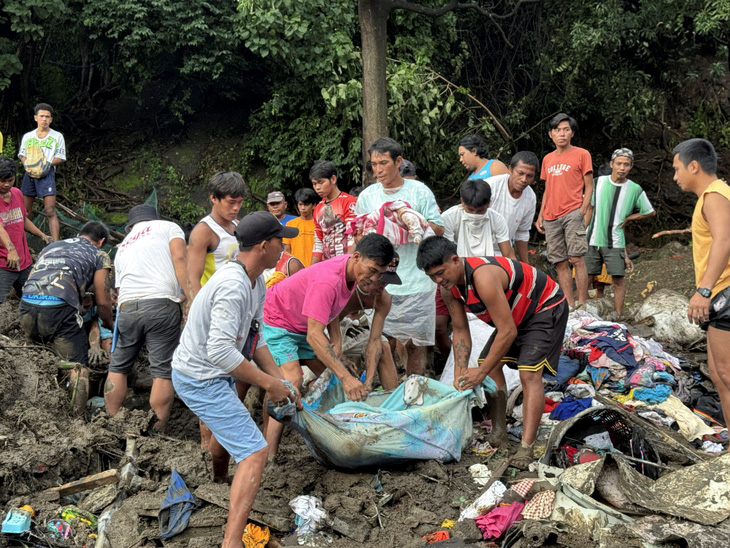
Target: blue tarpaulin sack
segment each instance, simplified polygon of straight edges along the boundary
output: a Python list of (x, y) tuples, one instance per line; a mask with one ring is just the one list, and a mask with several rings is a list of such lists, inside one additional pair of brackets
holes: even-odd
[(172, 470), (171, 482), (167, 494), (162, 504), (158, 517), (161, 537), (165, 539), (170, 538), (180, 533), (187, 527), (192, 511), (198, 507), (198, 504), (182, 478), (176, 470)]
[[(341, 382), (327, 370), (314, 385), (303, 402), (303, 409), (297, 413), (293, 405), (276, 409), (270, 401), (267, 413), (285, 422), (298, 431), (317, 460), (324, 465), (347, 469), (398, 464), (411, 460), (435, 459), (443, 462), (460, 460), (461, 453), (470, 443), (472, 435), (471, 402), (478, 397), (473, 390), (459, 391), (436, 380), (414, 375), (392, 392), (371, 392), (363, 402), (347, 401)], [(486, 390), (494, 390), (493, 381), (487, 377)]]

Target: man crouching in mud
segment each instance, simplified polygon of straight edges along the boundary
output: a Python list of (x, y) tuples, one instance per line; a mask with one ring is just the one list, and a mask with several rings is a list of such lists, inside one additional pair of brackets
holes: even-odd
[[(568, 317), (568, 309), (564, 295), (555, 281), (542, 272), (527, 264), (503, 257), (458, 257), (455, 244), (443, 237), (436, 236), (424, 239), (417, 252), (417, 266), (439, 285), (442, 297), (449, 310), (452, 319), (455, 368), (453, 385), (459, 390), (467, 390), (479, 385), (488, 374), (496, 383), (498, 389), (496, 395), (488, 395), (487, 400), (492, 418), (493, 432), (489, 442), (496, 447), (506, 442), (506, 384), (502, 369), (503, 364), (518, 369), (524, 393), (522, 443), (511, 462), (517, 468), (526, 469), (533, 460), (533, 448), (544, 404), (544, 392), (541, 375), (544, 366), (554, 375), (557, 367)], [(480, 354), (478, 368), (467, 369), (472, 345), (466, 314), (467, 310), (496, 329)]]
[(218, 269), (197, 295), (190, 308), (188, 319), (172, 361), (172, 379), (175, 390), (184, 402), (209, 428), (213, 434), (209, 443), (216, 479), (227, 478), (228, 456), (232, 455), (238, 465), (231, 484), (229, 514), (222, 546), (226, 548), (242, 548), (242, 537), (250, 511), (259, 488), (268, 453), (267, 443), (236, 392), (236, 380), (262, 387), (270, 400), (282, 406), (289, 398), (301, 409), (298, 393), (287, 386), (264, 341), (257, 333), (263, 318), (263, 304), (266, 291), (263, 271), (276, 265), (283, 250), (282, 238), (292, 238), (298, 235), (298, 229), (283, 226), (268, 212), (258, 211), (245, 216), (234, 231), (240, 247), (237, 258)]

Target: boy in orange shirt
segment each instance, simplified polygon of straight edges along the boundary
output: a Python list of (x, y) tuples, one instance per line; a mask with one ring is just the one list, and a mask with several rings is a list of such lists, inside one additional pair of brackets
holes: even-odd
[(283, 239), (284, 251), (299, 259), (305, 267), (310, 265), (312, 261), (312, 255), (315, 238), (315, 223), (313, 217), (313, 209), (319, 202), (319, 197), (313, 189), (307, 188), (300, 188), (295, 194), (295, 199), (300, 216), (286, 223), (286, 226), (298, 228), (299, 232), (298, 236), (292, 239)]
[(575, 268), (575, 279), (578, 292), (578, 305), (583, 305), (588, 297), (588, 277), (584, 257), (588, 249), (586, 228), (591, 216), (591, 198), (593, 190), (593, 172), (591, 156), (587, 150), (572, 145), (571, 140), (577, 130), (577, 122), (565, 113), (558, 113), (549, 123), (549, 134), (557, 149), (546, 155), (543, 160), (540, 178), (545, 181), (545, 189), (539, 214), (535, 226), (540, 233), (545, 234), (549, 261), (555, 265), (559, 284), (570, 307), (575, 307), (571, 267)]

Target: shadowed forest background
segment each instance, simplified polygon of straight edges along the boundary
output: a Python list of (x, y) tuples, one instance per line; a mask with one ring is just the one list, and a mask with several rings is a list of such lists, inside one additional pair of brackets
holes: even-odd
[[(574, 143), (591, 150), (596, 170), (618, 146), (630, 146), (637, 156), (631, 177), (645, 188), (659, 215), (628, 237), (641, 245), (656, 229), (688, 227), (695, 197), (683, 194), (672, 180), (671, 149), (689, 136), (710, 138), (720, 154), (720, 176), (730, 173), (730, 0), (557, 0), (472, 2), (479, 10), (451, 0), (218, 0), (3, 0), (0, 16), (0, 130), (5, 137), (5, 155), (15, 156), (20, 136), (34, 127), (32, 106), (42, 100), (56, 108), (53, 127), (65, 134), (70, 159), (58, 170), (59, 201), (71, 207), (87, 202), (104, 220), (119, 222), (130, 208), (157, 187), (163, 215), (182, 221), (195, 221), (205, 212), (207, 177), (220, 170), (240, 170), (252, 189), (246, 207), (259, 207), (257, 198), (274, 188), (291, 195), (307, 182), (309, 166), (324, 157), (340, 165), (342, 189), (360, 184), (363, 177), (363, 62), (365, 38), (379, 38), (363, 21), (363, 10), (385, 17), (387, 36), (375, 41), (386, 44), (387, 127), (444, 207), (454, 203), (465, 172), (455, 153), (458, 139), (473, 132), (486, 138), (492, 155), (506, 162), (517, 150), (532, 150), (541, 157), (552, 149), (545, 122), (557, 112), (566, 111), (578, 120), (580, 130)], [(428, 14), (442, 8), (443, 16)]]

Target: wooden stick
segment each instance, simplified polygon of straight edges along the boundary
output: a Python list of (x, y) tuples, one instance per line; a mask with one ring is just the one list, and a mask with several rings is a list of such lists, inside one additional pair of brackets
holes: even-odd
[(74, 493), (90, 490), (102, 486), (117, 483), (119, 479), (117, 469), (111, 469), (106, 471), (85, 477), (75, 481), (56, 487), (48, 489), (39, 493), (39, 496), (48, 501), (54, 501)]
[(681, 234), (691, 232), (691, 227), (688, 227), (690, 228), (671, 230), (666, 230), (658, 232), (652, 235), (652, 239), (665, 235), (676, 234)]

